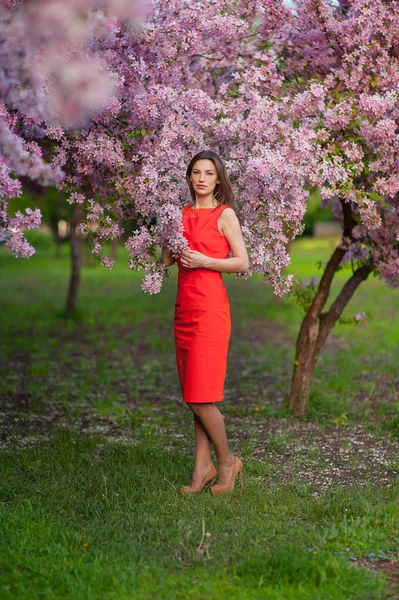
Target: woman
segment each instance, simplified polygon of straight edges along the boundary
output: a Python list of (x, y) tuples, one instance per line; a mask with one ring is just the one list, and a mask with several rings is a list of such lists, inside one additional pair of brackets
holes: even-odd
[[(230, 452), (222, 415), (215, 403), (223, 401), (228, 347), (231, 329), (229, 299), (220, 273), (246, 272), (248, 268), (248, 257), (239, 223), (232, 206), (233, 196), (231, 184), (224, 164), (218, 155), (212, 151), (203, 151), (193, 157), (188, 166), (186, 176), (193, 202), (181, 210), (184, 233), (190, 247), (177, 259), (178, 269), (178, 287), (174, 321), (177, 365), (183, 399), (194, 413), (195, 451), (194, 469), (191, 484), (180, 489), (182, 495), (199, 493), (207, 483), (211, 481), (211, 493), (215, 495), (227, 491), (232, 491), (238, 474), (242, 485), (242, 462)], [(171, 253), (163, 247), (162, 254), (164, 265), (169, 266), (176, 262)], [(211, 443), (215, 449), (218, 468), (217, 472), (211, 461)], [(218, 483), (212, 486), (217, 473)]]

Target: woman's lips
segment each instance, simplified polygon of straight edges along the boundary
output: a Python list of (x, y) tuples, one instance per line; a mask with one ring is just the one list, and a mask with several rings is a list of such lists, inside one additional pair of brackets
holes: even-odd
[(197, 187), (203, 189), (201, 188), (205, 188), (208, 186), (204, 185), (197, 185)]

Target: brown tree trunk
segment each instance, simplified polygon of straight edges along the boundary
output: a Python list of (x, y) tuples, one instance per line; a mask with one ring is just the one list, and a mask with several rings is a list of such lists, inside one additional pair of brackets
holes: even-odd
[[(309, 318), (309, 310), (303, 321), (297, 341), (291, 392), (289, 404), (296, 416), (302, 416), (306, 411), (314, 372), (320, 352), (326, 341), (329, 334), (337, 322), (346, 306), (359, 285), (366, 279), (372, 270), (371, 265), (364, 265), (355, 271), (350, 279), (346, 283), (328, 311)], [(316, 297), (320, 291), (320, 286)]]
[[(296, 416), (302, 416), (306, 411), (314, 372), (319, 354), (328, 336), (360, 283), (366, 279), (372, 270), (372, 265), (364, 265), (357, 269), (346, 283), (328, 311), (323, 313), (323, 309), (328, 299), (334, 276), (346, 251), (338, 246), (334, 251), (326, 267), (322, 277), (315, 297), (302, 322), (296, 345), (296, 352), (289, 405)], [(343, 202), (344, 220), (344, 226), (343, 237), (351, 238), (354, 222), (351, 208), (348, 203)]]
[(73, 214), (70, 220), (70, 238), (71, 260), (71, 269), (66, 307), (66, 316), (69, 317), (73, 315), (76, 311), (78, 290), (80, 282), (80, 275), (82, 264), (82, 254), (81, 245), (77, 235), (77, 227), (81, 218), (81, 208), (79, 205), (75, 205)]

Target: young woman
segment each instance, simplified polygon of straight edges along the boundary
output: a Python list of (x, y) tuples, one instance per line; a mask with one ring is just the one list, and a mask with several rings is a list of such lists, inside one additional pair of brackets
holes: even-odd
[[(194, 413), (195, 449), (195, 462), (191, 485), (180, 488), (180, 495), (199, 493), (207, 483), (211, 481), (211, 493), (215, 495), (227, 491), (232, 491), (238, 474), (242, 485), (242, 462), (230, 452), (222, 415), (215, 404), (224, 399), (224, 386), (228, 348), (231, 328), (229, 300), (223, 282), (221, 273), (247, 272), (248, 268), (248, 257), (239, 223), (233, 208), (233, 194), (231, 184), (224, 164), (218, 155), (212, 151), (203, 151), (193, 157), (188, 166), (186, 176), (193, 203), (182, 208), (183, 231), (190, 247), (177, 259), (178, 269), (178, 289), (176, 301), (174, 323), (177, 365), (183, 399)], [(162, 254), (164, 264), (170, 267), (175, 261), (170, 252), (163, 247)], [(211, 443), (215, 449), (217, 460), (217, 472), (211, 460)], [(212, 484), (218, 474), (218, 484)]]

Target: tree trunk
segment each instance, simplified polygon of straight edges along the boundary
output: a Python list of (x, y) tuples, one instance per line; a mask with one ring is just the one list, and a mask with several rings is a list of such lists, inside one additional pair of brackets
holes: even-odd
[[(313, 323), (306, 322), (306, 316), (302, 323), (296, 347), (296, 352), (289, 405), (293, 409), (293, 413), (297, 416), (303, 415), (306, 411), (307, 407), (307, 401), (309, 397), (314, 372), (317, 360), (316, 355), (316, 347), (319, 330), (319, 322)], [(299, 339), (306, 338), (300, 345)]]
[[(329, 334), (339, 319), (342, 313), (359, 285), (366, 280), (372, 269), (371, 265), (363, 265), (354, 272), (351, 278), (347, 281), (329, 310), (324, 313), (320, 312), (309, 319), (309, 310), (302, 323), (297, 343), (291, 392), (289, 404), (296, 416), (302, 416), (306, 411), (314, 372), (320, 352), (326, 341)], [(319, 287), (315, 300), (321, 291)]]
[(77, 299), (80, 280), (80, 275), (82, 264), (82, 254), (81, 245), (77, 236), (77, 227), (80, 221), (81, 215), (81, 208), (79, 205), (75, 205), (73, 214), (70, 220), (70, 238), (71, 260), (71, 269), (66, 307), (66, 316), (69, 317), (76, 313)]
[[(372, 270), (372, 265), (364, 265), (357, 269), (346, 283), (328, 311), (323, 313), (323, 309), (328, 299), (334, 276), (346, 251), (338, 246), (334, 251), (326, 267), (322, 277), (315, 297), (302, 322), (296, 345), (296, 352), (289, 405), (296, 416), (302, 416), (306, 411), (313, 377), (319, 354), (326, 340), (358, 286), (366, 279)], [(344, 218), (344, 226), (343, 237), (352, 239), (352, 230), (355, 223), (350, 204), (342, 202)]]

